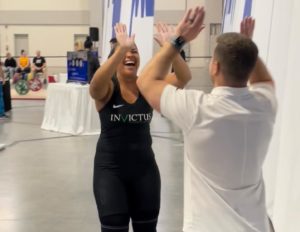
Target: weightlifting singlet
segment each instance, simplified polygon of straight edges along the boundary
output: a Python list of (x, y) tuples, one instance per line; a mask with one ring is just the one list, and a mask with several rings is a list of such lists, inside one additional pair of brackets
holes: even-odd
[[(113, 77), (114, 91), (110, 100), (99, 113), (101, 124), (101, 134), (97, 144), (94, 166), (94, 192), (100, 218), (104, 216), (119, 214), (126, 214), (133, 215), (139, 212), (152, 211), (158, 213), (160, 206), (160, 175), (151, 146), (152, 142), (150, 131), (150, 124), (152, 117), (152, 109), (141, 94), (134, 104), (129, 104), (122, 98), (119, 85), (117, 79)], [(157, 215), (152, 216), (157, 218)]]

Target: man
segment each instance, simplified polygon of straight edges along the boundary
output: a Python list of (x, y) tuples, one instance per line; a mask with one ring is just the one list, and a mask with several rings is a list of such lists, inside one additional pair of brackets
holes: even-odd
[(84, 46), (87, 51), (88, 59), (88, 83), (90, 83), (94, 75), (94, 74), (100, 66), (98, 58), (96, 54), (96, 53), (93, 52), (92, 49), (93, 44), (89, 37), (87, 37), (86, 42), (85, 40)]
[(32, 68), (35, 76), (36, 73), (45, 73), (46, 67), (46, 61), (44, 57), (42, 56), (41, 55), (40, 49), (36, 51), (36, 55), (33, 59), (33, 63)]
[(201, 91), (177, 89), (165, 83), (163, 79), (170, 67), (172, 60), (186, 42), (193, 40), (203, 28), (203, 22), (205, 13), (203, 8), (198, 7), (188, 11), (176, 29), (176, 37), (171, 39), (169, 43), (165, 43), (161, 50), (155, 55), (142, 72), (137, 82), (140, 90), (151, 106), (178, 125), (182, 129), (184, 136), (185, 163), (184, 204), (184, 232), (191, 232), (239, 232), (271, 232), (265, 205), (265, 194), (262, 172), (262, 167), (271, 137), (276, 111), (276, 102), (273, 81), (265, 66), (257, 56), (258, 52), (256, 45), (251, 40), (254, 28), (254, 20), (247, 18), (241, 22), (241, 34), (231, 33), (221, 35), (218, 39), (209, 70), (215, 88), (208, 95)]
[(110, 42), (110, 46), (111, 50), (115, 48), (117, 44), (117, 39), (113, 37), (114, 38), (111, 38), (109, 42)]
[(17, 63), (15, 59), (10, 55), (12, 54), (8, 52), (6, 55), (6, 59), (5, 60), (4, 65), (6, 68), (15, 69), (17, 67)]
[(109, 42), (110, 44), (110, 52), (108, 56), (108, 58), (111, 57), (114, 52), (116, 47), (118, 43), (116, 38), (112, 37), (114, 38), (111, 38)]

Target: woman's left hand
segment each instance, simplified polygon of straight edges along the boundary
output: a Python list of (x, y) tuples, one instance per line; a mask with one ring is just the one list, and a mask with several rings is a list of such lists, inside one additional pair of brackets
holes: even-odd
[(135, 35), (130, 36), (128, 35), (126, 25), (121, 23), (117, 23), (114, 28), (116, 36), (116, 38), (118, 42), (121, 47), (129, 48), (129, 49), (133, 47), (135, 43), (134, 41), (135, 37)]

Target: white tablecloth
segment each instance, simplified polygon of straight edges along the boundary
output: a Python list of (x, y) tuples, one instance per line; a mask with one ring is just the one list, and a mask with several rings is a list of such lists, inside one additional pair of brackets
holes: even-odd
[(89, 85), (83, 85), (71, 83), (53, 83), (48, 85), (47, 92), (47, 96), (45, 104), (45, 108), (43, 122), (41, 128), (47, 130), (58, 132), (66, 133), (74, 135), (83, 134), (96, 134), (100, 133), (100, 126), (99, 117), (95, 107), (94, 100), (90, 97), (89, 92)]

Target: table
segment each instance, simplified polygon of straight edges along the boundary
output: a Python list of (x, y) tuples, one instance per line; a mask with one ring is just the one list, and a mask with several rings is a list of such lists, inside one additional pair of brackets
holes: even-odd
[(89, 85), (84, 85), (73, 83), (52, 83), (48, 85), (43, 121), (41, 128), (47, 130), (75, 135), (81, 135), (100, 134), (100, 123), (98, 114), (95, 107), (94, 100), (90, 97), (89, 92)]

